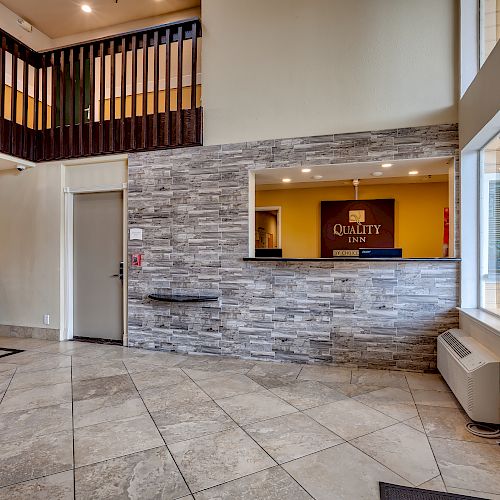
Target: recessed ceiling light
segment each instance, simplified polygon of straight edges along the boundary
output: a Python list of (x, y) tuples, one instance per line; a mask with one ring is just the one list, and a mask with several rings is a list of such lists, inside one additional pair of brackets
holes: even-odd
[(287, 183), (291, 182), (291, 179), (289, 178), (284, 178), (283, 177), (282, 182)]
[(312, 179), (319, 180), (323, 178), (323, 176), (321, 175), (315, 175), (311, 177), (314, 178)]
[(418, 175), (419, 172), (415, 170), (413, 171), (409, 171), (408, 174), (411, 175)]
[(81, 6), (82, 11), (86, 12), (84, 13), (88, 13), (92, 12), (92, 8), (89, 5), (85, 4)]
[(309, 168), (303, 168), (301, 171), (301, 172), (306, 173), (312, 172), (311, 171), (311, 169)]
[(384, 163), (380, 166), (384, 168), (388, 168), (394, 165), (391, 163)]
[(375, 177), (379, 177), (383, 175), (383, 172), (379, 171), (376, 171), (371, 174), (371, 175)]

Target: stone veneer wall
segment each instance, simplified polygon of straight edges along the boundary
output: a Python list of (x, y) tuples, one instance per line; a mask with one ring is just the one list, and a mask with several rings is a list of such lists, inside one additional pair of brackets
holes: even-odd
[[(142, 268), (129, 268), (128, 342), (131, 346), (188, 352), (198, 352), (305, 362), (327, 362), (365, 367), (424, 370), (435, 370), (436, 335), (458, 324), (459, 263), (451, 261), (351, 262), (290, 262), (242, 261), (248, 254), (248, 171), (252, 169), (444, 156), (455, 156), (457, 187), (459, 176), (457, 124), (447, 125), (265, 141), (131, 154), (129, 158), (129, 226), (143, 228), (143, 241), (129, 241), (129, 253), (143, 253)], [(191, 303), (166, 303), (149, 301), (146, 296), (154, 291), (192, 294), (207, 293), (220, 296), (217, 302)], [(457, 190), (457, 220), (459, 202)]]

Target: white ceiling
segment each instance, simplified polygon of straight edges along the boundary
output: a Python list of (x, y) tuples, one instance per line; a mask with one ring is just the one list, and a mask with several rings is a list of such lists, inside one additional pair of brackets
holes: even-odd
[[(56, 38), (103, 28), (128, 22), (168, 14), (173, 12), (200, 6), (200, 0), (117, 0), (56, 0), (1, 0), (1, 3), (51, 38)], [(94, 10), (88, 14), (81, 10), (82, 4), (87, 4)]]
[[(311, 166), (311, 173), (301, 173), (302, 167), (280, 168), (269, 168), (256, 171), (255, 180), (259, 190), (304, 188), (320, 186), (343, 185), (352, 185), (352, 179), (360, 179), (360, 184), (416, 183), (427, 182), (441, 182), (446, 181), (453, 158), (444, 158), (397, 160), (386, 161), (394, 165), (389, 168), (382, 168), (381, 164), (386, 162), (368, 162), (328, 165)], [(372, 172), (382, 172), (382, 176), (378, 177), (373, 176)], [(408, 171), (419, 171), (418, 175), (408, 175)], [(290, 178), (292, 182), (286, 183), (282, 182), (282, 178)], [(322, 179), (313, 179), (314, 175), (322, 175)]]

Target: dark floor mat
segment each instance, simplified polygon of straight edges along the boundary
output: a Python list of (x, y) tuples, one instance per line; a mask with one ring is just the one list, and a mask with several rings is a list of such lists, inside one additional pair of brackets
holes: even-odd
[(123, 346), (123, 341), (119, 340), (104, 339), (85, 337), (76, 336), (72, 338), (75, 341), (90, 343), (105, 344), (112, 345), (116, 345)]
[(15, 349), (0, 347), (0, 358), (1, 358), (15, 354), (22, 352), (24, 352), (23, 350)]
[(458, 494), (447, 493), (431, 490), (426, 490), (417, 488), (401, 486), (387, 483), (380, 482), (380, 500), (472, 500), (470, 499), (479, 500), (484, 500), (484, 497), (475, 497)]

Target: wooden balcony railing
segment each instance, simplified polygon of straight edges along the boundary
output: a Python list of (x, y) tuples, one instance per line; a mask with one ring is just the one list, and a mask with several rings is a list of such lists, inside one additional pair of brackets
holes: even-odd
[(36, 52), (4, 32), (0, 31), (0, 152), (33, 161), (45, 161), (150, 149), (178, 147), (201, 144), (202, 109), (200, 105), (201, 87), (198, 82), (200, 22), (195, 18), (179, 22), (60, 48), (45, 52)]

